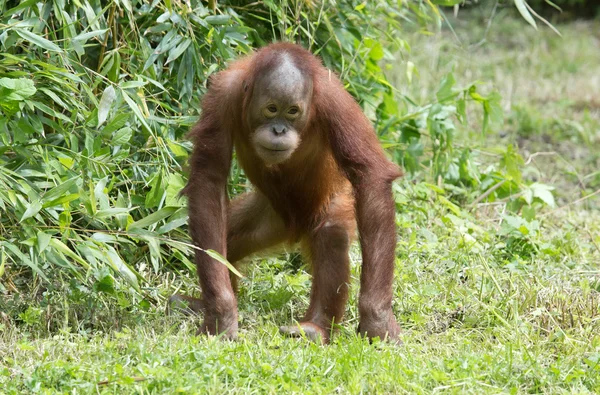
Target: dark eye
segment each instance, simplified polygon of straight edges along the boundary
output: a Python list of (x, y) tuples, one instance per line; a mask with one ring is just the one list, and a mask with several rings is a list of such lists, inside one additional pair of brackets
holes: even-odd
[(293, 107), (288, 110), (288, 114), (293, 115), (297, 114), (299, 111), (300, 110), (296, 107)]
[(271, 104), (269, 105), (263, 109), (263, 115), (268, 118), (273, 118), (276, 116), (277, 112), (277, 107), (273, 104)]

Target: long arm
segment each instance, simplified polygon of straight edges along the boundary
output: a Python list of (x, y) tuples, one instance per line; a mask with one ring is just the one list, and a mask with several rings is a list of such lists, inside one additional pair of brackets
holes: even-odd
[[(183, 193), (188, 196), (189, 227), (193, 243), (203, 249), (212, 249), (226, 256), (227, 212), (228, 200), (226, 186), (231, 163), (232, 149), (232, 125), (225, 120), (225, 112), (232, 109), (226, 95), (233, 96), (230, 92), (220, 90), (221, 85), (218, 78), (203, 99), (201, 119), (189, 135), (194, 142), (194, 149), (190, 161), (190, 179)], [(224, 333), (229, 337), (235, 337), (237, 330), (237, 302), (231, 286), (227, 267), (211, 258), (204, 251), (196, 251), (195, 260), (202, 290), (202, 299), (200, 303), (204, 311), (204, 322), (200, 331), (213, 334)]]
[(337, 162), (352, 184), (356, 202), (355, 210), (363, 258), (359, 304), (360, 322), (359, 331), (371, 337), (383, 337), (397, 338), (400, 331), (391, 310), (396, 238), (395, 221), (395, 209), (391, 191), (391, 182), (402, 174), (397, 166), (387, 160), (371, 124), (355, 101), (334, 76), (322, 75), (320, 81), (315, 108), (319, 112), (317, 116), (324, 123), (323, 127), (327, 129), (329, 140)]

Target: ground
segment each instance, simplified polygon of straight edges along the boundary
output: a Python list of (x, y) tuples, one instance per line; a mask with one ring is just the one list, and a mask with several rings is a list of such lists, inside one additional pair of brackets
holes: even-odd
[[(355, 334), (358, 321), (356, 299), (360, 254), (357, 246), (353, 248), (353, 292), (346, 316), (330, 346), (320, 346), (305, 341), (280, 337), (277, 327), (299, 317), (308, 304), (309, 276), (293, 255), (254, 261), (246, 269), (240, 294), (240, 338), (236, 343), (195, 336), (196, 321), (181, 317), (164, 317), (161, 305), (135, 317), (126, 317), (127, 305), (121, 311), (95, 307), (98, 320), (116, 320), (125, 315), (119, 329), (55, 331), (51, 334), (5, 323), (0, 315), (0, 393), (226, 393), (500, 393), (599, 393), (600, 385), (600, 198), (592, 195), (600, 186), (600, 24), (589, 21), (558, 26), (564, 39), (543, 28), (537, 32), (518, 19), (498, 17), (485, 36), (486, 23), (465, 22), (462, 16), (453, 24), (457, 38), (448, 29), (435, 36), (411, 37), (411, 59), (420, 73), (409, 86), (402, 65), (395, 79), (399, 87), (425, 103), (432, 98), (442, 76), (452, 68), (458, 82), (485, 81), (484, 88), (495, 86), (503, 96), (506, 124), (481, 137), (477, 117), (473, 117), (458, 137), (484, 155), (494, 155), (494, 148), (514, 144), (525, 159), (524, 177), (554, 186), (557, 206), (539, 211), (540, 231), (523, 238), (498, 238), (502, 204), (482, 204), (457, 216), (419, 184), (401, 180), (395, 187), (399, 223), (394, 308), (403, 329), (403, 346), (363, 340)], [(164, 279), (165, 287), (175, 283), (189, 292), (196, 288), (193, 273)]]

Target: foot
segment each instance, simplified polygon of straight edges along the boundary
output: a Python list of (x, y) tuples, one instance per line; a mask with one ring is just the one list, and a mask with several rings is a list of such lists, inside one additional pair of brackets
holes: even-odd
[(237, 336), (238, 323), (237, 325), (237, 311), (235, 307), (231, 308), (222, 307), (222, 314), (207, 309), (203, 300), (183, 295), (175, 294), (169, 298), (167, 305), (167, 315), (171, 315), (174, 311), (189, 316), (196, 316), (202, 314), (204, 315), (204, 320), (197, 332), (197, 335), (205, 334), (208, 335), (223, 335), (223, 338), (230, 339), (235, 339)]
[(203, 309), (203, 305), (201, 299), (191, 297), (183, 295), (177, 294), (173, 294), (168, 300), (166, 308), (166, 314), (169, 315), (173, 314), (173, 312), (177, 312), (181, 313), (185, 315), (199, 315)]
[(301, 322), (296, 325), (285, 326), (281, 326), (279, 330), (281, 334), (291, 337), (306, 337), (311, 341), (320, 344), (327, 344), (329, 341), (329, 335), (328, 331), (314, 323), (310, 322)]
[(387, 341), (394, 344), (402, 344), (400, 337), (401, 330), (391, 311), (383, 317), (378, 317), (370, 316), (361, 318), (358, 329), (358, 331), (362, 336), (366, 336), (370, 339), (378, 338), (383, 341)]
[(199, 335), (213, 335), (220, 336), (222, 339), (233, 340), (237, 339), (238, 324), (237, 321), (237, 315), (235, 315), (235, 318), (219, 318), (212, 316), (205, 316), (204, 322), (200, 326), (196, 334)]

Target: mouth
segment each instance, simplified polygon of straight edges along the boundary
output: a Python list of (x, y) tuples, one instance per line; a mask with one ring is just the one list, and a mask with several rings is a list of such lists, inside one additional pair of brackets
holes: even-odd
[(262, 148), (267, 151), (274, 152), (284, 152), (289, 150), (289, 148), (275, 148), (267, 147), (263, 145), (261, 145)]

